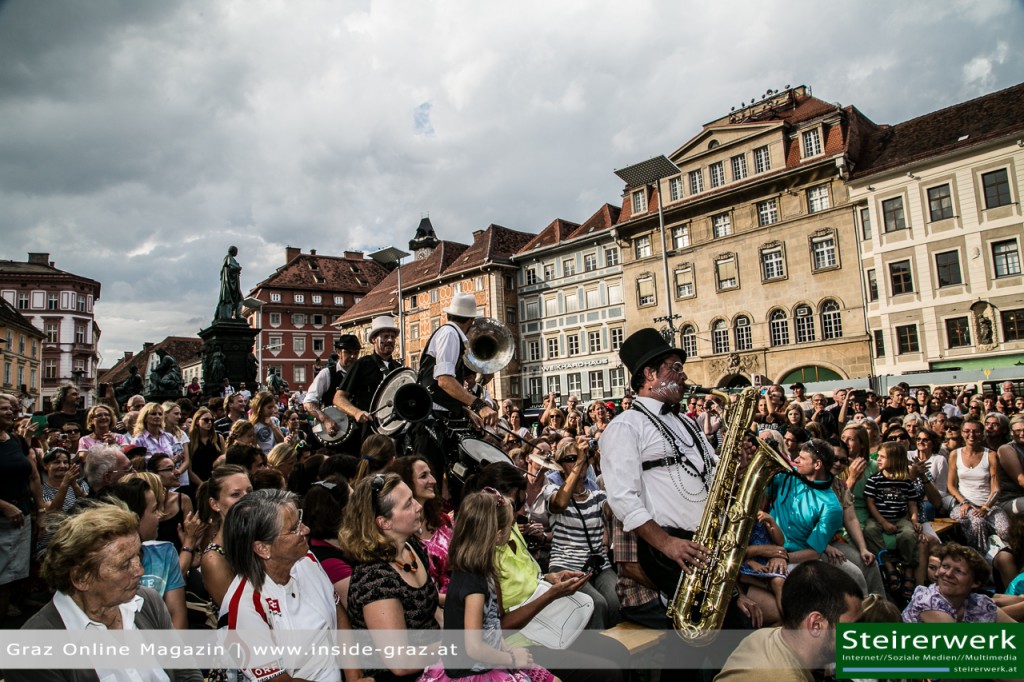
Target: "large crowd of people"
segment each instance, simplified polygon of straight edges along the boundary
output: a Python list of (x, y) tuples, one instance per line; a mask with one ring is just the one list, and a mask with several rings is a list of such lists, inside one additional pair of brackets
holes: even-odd
[[(630, 653), (610, 636), (550, 642), (531, 634), (567, 598), (587, 616), (581, 623), (557, 622), (558, 627), (604, 631), (625, 620), (667, 630), (666, 606), (682, 575), (715, 562), (715, 549), (693, 540), (724, 448), (729, 405), (720, 396), (687, 396), (684, 350), (669, 347), (655, 330), (641, 330), (622, 343), (621, 358), (631, 377), (631, 391), (616, 402), (546, 395), (536, 426), (526, 424), (519, 400), (496, 404), (461, 364), (464, 338), (475, 309), (453, 303), (449, 325), (419, 381), (431, 390), (436, 416), (457, 426), (429, 444), (415, 424), (393, 436), (373, 434), (366, 381), (381, 382), (403, 360), (392, 356), (396, 329), (388, 319), (375, 320), (371, 358), (361, 362), (356, 337), (341, 337), (338, 357), (307, 393), (257, 391), (246, 401), (237, 391), (156, 404), (134, 395), (121, 406), (104, 399), (83, 415), (75, 387), (62, 387), (44, 426), (20, 410), (16, 397), (0, 395), (0, 615), (21, 611), (34, 629), (206, 628), (399, 631), (437, 632), (430, 653), (414, 664), (365, 670), (340, 668), (328, 658), (312, 658), (296, 669), (274, 660), (257, 661), (243, 672), (251, 679), (480, 681), (623, 680)], [(1024, 403), (1009, 381), (998, 396), (896, 385), (884, 397), (862, 389), (806, 396), (802, 384), (766, 387), (734, 456), (746, 459), (759, 447), (771, 448), (785, 464), (767, 485), (724, 627), (756, 630), (737, 650), (719, 677), (739, 680), (771, 660), (800, 670), (803, 679), (829, 662), (804, 631), (860, 618), (912, 622), (1012, 622), (1024, 616)], [(447, 630), (464, 631), (472, 665), (446, 669), (435, 654)], [(312, 431), (337, 432), (341, 413), (352, 417), (354, 435), (341, 444), (322, 443)], [(503, 459), (478, 459), (459, 447), (459, 434), (469, 434)], [(42, 605), (31, 601), (43, 581), (53, 597)], [(40, 679), (24, 669), (6, 673), (10, 680)]]

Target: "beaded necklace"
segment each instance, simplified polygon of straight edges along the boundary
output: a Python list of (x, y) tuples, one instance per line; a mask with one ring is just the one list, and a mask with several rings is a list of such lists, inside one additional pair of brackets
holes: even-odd
[[(701, 482), (702, 490), (692, 491), (686, 488), (685, 482), (674, 467), (669, 467), (669, 475), (674, 485), (681, 496), (689, 501), (700, 502), (707, 498), (705, 493), (709, 492), (711, 474), (714, 466), (714, 462), (706, 443), (700, 439), (690, 425), (682, 417), (676, 416), (693, 442), (688, 444), (670, 431), (662, 420), (655, 415), (639, 401), (635, 401), (631, 409), (636, 409), (649, 419), (674, 450), (680, 467), (691, 477)], [(699, 449), (704, 470), (699, 470), (685, 455), (680, 446), (680, 442), (690, 448), (699, 443)]]

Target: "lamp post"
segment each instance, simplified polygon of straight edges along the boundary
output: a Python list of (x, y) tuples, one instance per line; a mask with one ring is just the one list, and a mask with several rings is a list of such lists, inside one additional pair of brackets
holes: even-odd
[(405, 354), (404, 349), (404, 326), (403, 322), (404, 318), (402, 290), (401, 259), (411, 254), (392, 246), (390, 246), (368, 255), (371, 259), (388, 269), (396, 268), (398, 272), (397, 278), (398, 317), (399, 339), (399, 355), (404, 358)]
[(626, 183), (626, 191), (641, 187), (646, 188), (653, 185), (657, 190), (659, 224), (662, 246), (662, 256), (665, 284), (667, 315), (654, 318), (653, 322), (667, 322), (671, 344), (675, 339), (675, 331), (674, 321), (682, 316), (672, 312), (672, 292), (669, 272), (667, 239), (664, 218), (662, 195), (659, 184), (661, 180), (679, 174), (679, 168), (665, 156), (658, 156), (616, 171), (615, 174)]

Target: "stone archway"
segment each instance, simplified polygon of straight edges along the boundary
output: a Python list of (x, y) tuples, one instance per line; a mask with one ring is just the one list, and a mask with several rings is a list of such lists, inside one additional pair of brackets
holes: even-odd
[(742, 374), (729, 374), (724, 376), (718, 381), (718, 388), (736, 389), (751, 386), (751, 382), (750, 378)]

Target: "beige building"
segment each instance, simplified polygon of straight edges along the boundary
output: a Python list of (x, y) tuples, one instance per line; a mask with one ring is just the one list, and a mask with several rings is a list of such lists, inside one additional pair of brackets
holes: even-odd
[(21, 409), (28, 414), (42, 409), (41, 398), (41, 377), (40, 373), (41, 351), (44, 334), (40, 331), (9, 302), (0, 297), (0, 363), (3, 373), (2, 392), (17, 396), (21, 402)]
[(564, 405), (570, 394), (583, 400), (621, 398), (626, 388), (625, 372), (618, 357), (626, 326), (620, 247), (612, 237), (612, 229), (621, 211), (617, 207), (606, 204), (581, 225), (558, 219), (553, 221), (512, 258), (519, 267), (519, 300), (523, 396), (536, 406), (542, 403), (544, 395), (553, 392), (563, 394), (560, 403)]
[[(761, 100), (705, 125), (701, 132), (667, 157), (675, 169), (661, 157), (617, 172), (626, 182), (617, 236), (623, 248), (627, 333), (652, 325), (670, 334), (670, 325), (690, 357), (686, 370), (691, 382), (709, 386), (739, 386), (757, 382), (825, 382), (867, 377), (871, 369), (858, 257), (854, 213), (844, 180), (861, 154), (862, 141), (877, 127), (853, 107), (823, 102), (803, 86), (769, 93)], [(659, 219), (659, 206), (663, 208), (664, 234)]]
[(850, 200), (857, 205), (869, 330), (872, 337), (876, 375), (895, 375), (910, 372), (944, 372), (949, 374), (917, 378), (919, 383), (959, 383), (1024, 377), (1024, 275), (1021, 264), (1022, 228), (1021, 191), (1024, 179), (1024, 84), (901, 123), (885, 130), (850, 182)]

